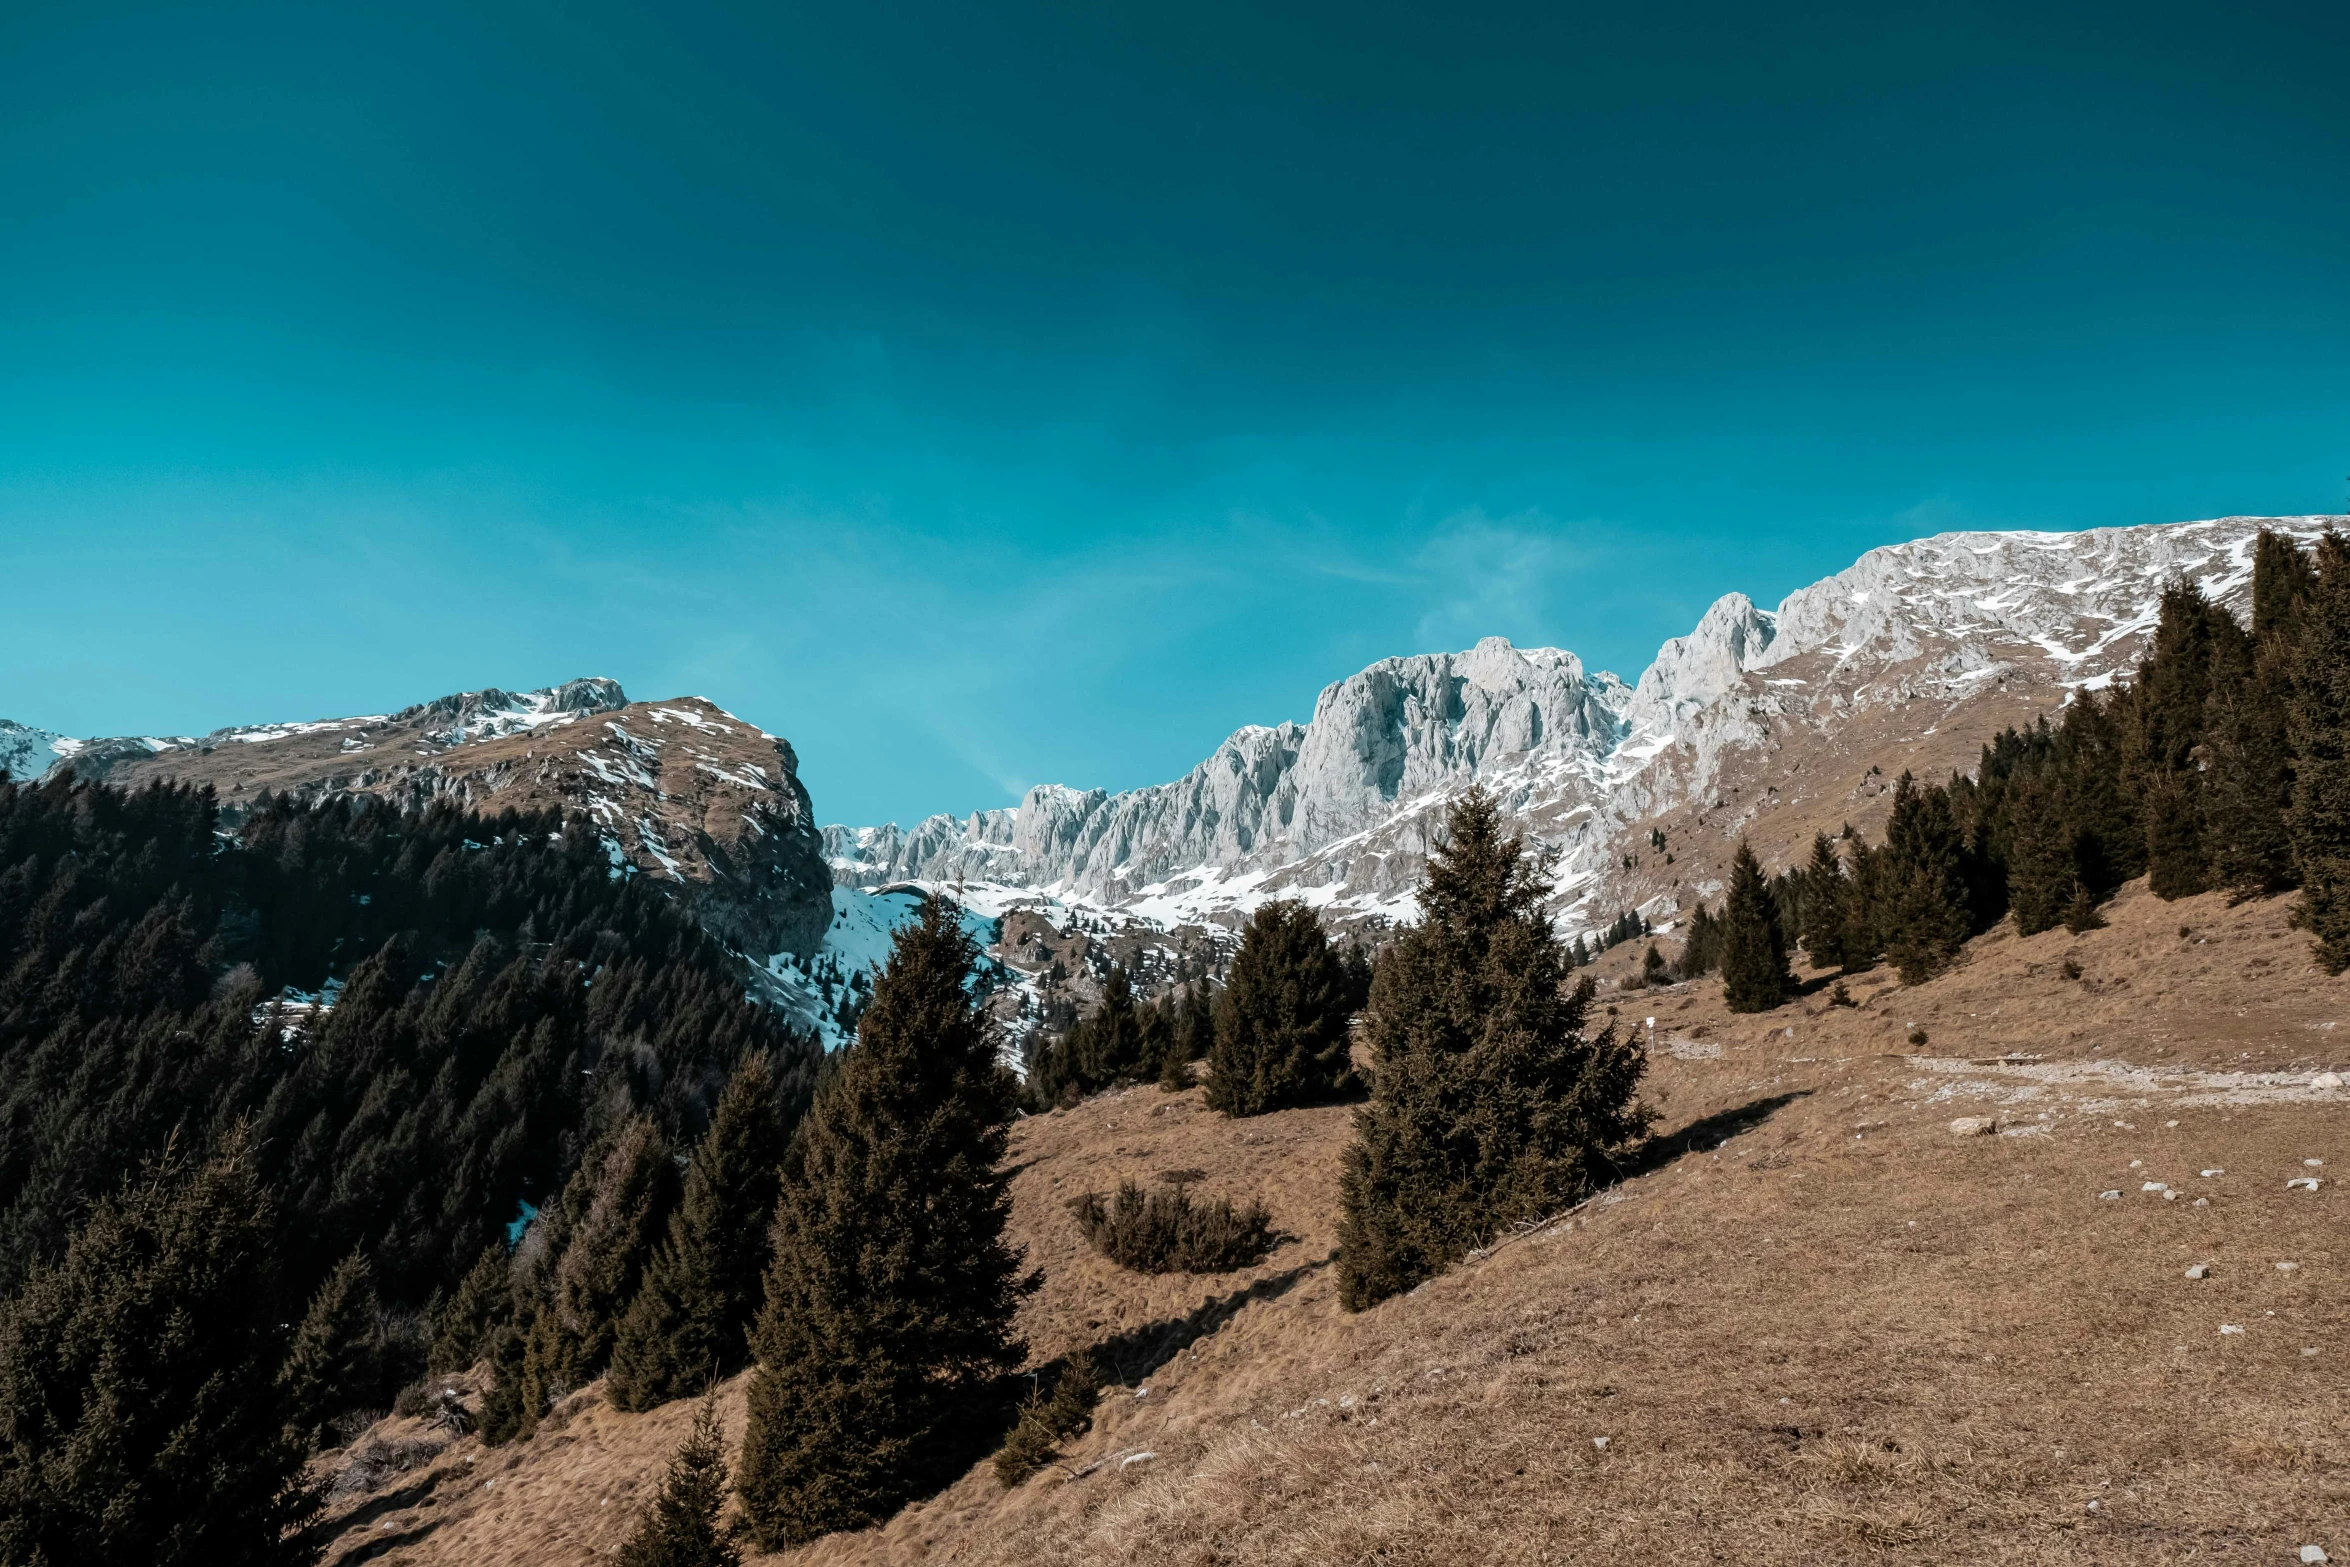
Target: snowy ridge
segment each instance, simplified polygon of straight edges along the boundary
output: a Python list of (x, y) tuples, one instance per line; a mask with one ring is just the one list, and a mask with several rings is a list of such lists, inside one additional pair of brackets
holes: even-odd
[(0, 766), (10, 777), (21, 780), (37, 779), (58, 762), (81, 748), (81, 743), (49, 731), (6, 720), (0, 720)]
[(489, 814), (508, 807), (579, 814), (594, 823), (617, 874), (639, 874), (674, 883), (714, 935), (758, 963), (775, 953), (814, 954), (832, 915), (820, 836), (789, 744), (697, 697), (632, 704), (615, 680), (588, 677), (521, 693), (493, 687), (453, 694), (384, 715), (234, 726), (193, 737), (125, 737), (77, 742), (54, 737), (18, 741), (49, 769), (133, 787), (162, 777), (211, 784), (229, 822), (265, 793), (313, 802), (348, 794), (376, 795), (410, 808), (444, 801)]
[(1492, 789), (1538, 842), (1557, 851), (1561, 911), (1570, 926), (1605, 923), (1612, 875), (1631, 824), (1706, 798), (1725, 772), (1801, 735), (1831, 735), (1860, 713), (1923, 704), (1938, 712), (1996, 688), (2046, 696), (2105, 685), (2134, 662), (2167, 583), (2182, 578), (2247, 617), (2253, 546), (2263, 527), (2309, 541), (2344, 518), (2215, 518), (2209, 521), (2071, 532), (1958, 532), (1881, 548), (1766, 611), (1736, 592), (1716, 601), (1687, 636), (1669, 640), (1632, 688), (1561, 649), (1518, 649), (1494, 637), (1465, 652), (1384, 660), (1323, 690), (1311, 722), (1239, 729), (1181, 781), (1121, 793), (1040, 786), (1013, 809), (928, 818), (913, 829), (825, 827), (826, 854), (837, 882), (856, 887), (897, 881), (1017, 889), (1166, 924), (1239, 916), (1272, 897), (1296, 897), (1345, 918), (1410, 919), (1410, 891), (1442, 808), (1472, 781)]

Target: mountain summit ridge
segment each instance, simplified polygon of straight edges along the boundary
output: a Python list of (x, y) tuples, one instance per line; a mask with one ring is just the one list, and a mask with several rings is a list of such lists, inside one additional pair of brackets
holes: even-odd
[[(1791, 743), (1813, 750), (1855, 720), (1929, 711), (1924, 738), (1956, 718), (1968, 744), (1928, 748), (1962, 766), (1981, 741), (2127, 669), (2153, 626), (2163, 585), (2184, 576), (2239, 614), (2248, 604), (2253, 541), (2264, 527), (2308, 540), (2343, 517), (2230, 517), (2061, 533), (2028, 531), (1950, 532), (1877, 548), (1766, 611), (1738, 591), (1717, 598), (1688, 635), (1669, 639), (1631, 687), (1562, 648), (1522, 648), (1488, 637), (1466, 651), (1386, 658), (1323, 688), (1309, 722), (1240, 728), (1181, 780), (1116, 793), (1046, 784), (1030, 790), (1019, 806), (868, 828), (825, 826), (825, 851), (840, 885), (984, 883), (1106, 903), (1177, 920), (1240, 912), (1273, 895), (1301, 896), (1343, 917), (1410, 918), (1408, 895), (1438, 806), (1474, 781), (1493, 789), (1539, 843), (1560, 853), (1562, 903), (1612, 914), (1608, 899), (1669, 912), (1708, 892), (1704, 873), (1663, 882), (1618, 875), (1631, 828), (1648, 819), (1713, 810)], [(1922, 738), (1888, 732), (1886, 745)]]
[(451, 694), (388, 714), (226, 727), (202, 737), (152, 736), (70, 741), (10, 724), (0, 741), (37, 758), (39, 744), (53, 757), (44, 772), (131, 786), (163, 778), (213, 786), (224, 818), (234, 822), (264, 791), (314, 802), (338, 795), (373, 794), (410, 807), (447, 801), (478, 812), (556, 809), (594, 824), (618, 874), (640, 874), (675, 883), (713, 935), (759, 964), (778, 954), (816, 955), (832, 922), (831, 888), (809, 799), (791, 745), (697, 696), (633, 703), (614, 679), (587, 677), (520, 693), (493, 687)]

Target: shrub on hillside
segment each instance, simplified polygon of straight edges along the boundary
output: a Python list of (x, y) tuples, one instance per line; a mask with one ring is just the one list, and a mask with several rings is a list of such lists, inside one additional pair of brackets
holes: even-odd
[(1124, 1181), (1110, 1199), (1091, 1191), (1074, 1200), (1070, 1207), (1086, 1237), (1098, 1252), (1123, 1267), (1146, 1273), (1220, 1273), (1247, 1267), (1262, 1257), (1272, 1244), (1270, 1212), (1258, 1201), (1237, 1209), (1229, 1199), (1195, 1202), (1184, 1183), (1147, 1193), (1133, 1181)]
[(1091, 1426), (1093, 1409), (1100, 1392), (1100, 1377), (1089, 1352), (1078, 1351), (1047, 1384), (1036, 1387), (1023, 1405), (1015, 1428), (992, 1462), (997, 1479), (1007, 1489), (1017, 1486), (1059, 1457), (1060, 1443), (1084, 1432)]

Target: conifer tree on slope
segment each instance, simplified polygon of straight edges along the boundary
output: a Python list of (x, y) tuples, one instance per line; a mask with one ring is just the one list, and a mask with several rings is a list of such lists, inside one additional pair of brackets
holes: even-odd
[(1840, 968), (1844, 967), (1847, 918), (1845, 905), (1849, 887), (1840, 856), (1827, 834), (1817, 832), (1804, 876), (1805, 893), (1802, 928), (1803, 946), (1815, 968)]
[(294, 1535), (316, 1515), (320, 1497), (302, 1476), (306, 1451), (277, 1380), (288, 1312), (275, 1273), (272, 1212), (240, 1134), (202, 1166), (168, 1156), (95, 1208), (57, 1263), (35, 1268), (19, 1294), (0, 1308), (0, 1562), (58, 1567), (267, 1567), (316, 1561), (321, 1548)]
[(491, 1351), (497, 1332), (509, 1324), (513, 1315), (512, 1265), (506, 1246), (499, 1241), (485, 1247), (448, 1301), (440, 1307), (434, 1322), (435, 1333), (428, 1359), (428, 1369), (440, 1372), (463, 1371)]
[(747, 1331), (758, 1309), (784, 1144), (774, 1079), (766, 1056), (754, 1053), (737, 1066), (692, 1157), (681, 1201), (616, 1334), (608, 1383), (611, 1401), (622, 1410), (642, 1410), (694, 1392), (715, 1377), (730, 1375), (747, 1359)]
[(2195, 754), (2202, 742), (2206, 708), (2219, 647), (2243, 634), (2225, 612), (2210, 604), (2194, 584), (2181, 582), (2164, 590), (2156, 633), (2124, 703), (2127, 716), (2122, 774), (2123, 791), (2136, 801), (2145, 834), (2149, 888), (2166, 900), (2191, 895), (2207, 887), (2209, 856), (2204, 843), (2203, 800)]
[(1515, 1222), (1556, 1212), (1587, 1194), (1615, 1168), (1615, 1156), (1643, 1133), (1651, 1117), (1635, 1096), (1646, 1058), (1637, 1043), (1608, 1031), (1585, 1033), (1593, 989), (1588, 980), (1570, 987), (1567, 951), (1540, 907), (1545, 878), (1518, 838), (1503, 836), (1494, 799), (1474, 788), (1454, 804), (1419, 895), (1424, 919), (1381, 953), (1373, 978), (1368, 1027), (1375, 1054), (1371, 1100), (1359, 1110), (1341, 1171), (1340, 1294), (1346, 1309), (1360, 1310), (1429, 1278)]
[(2253, 600), (2255, 620), (2248, 648), (2250, 668), (2237, 659), (2216, 671), (2208, 698), (2205, 729), (2209, 761), (2204, 777), (2213, 880), (2242, 897), (2279, 891), (2293, 884), (2292, 843), (2286, 820), (2291, 807), (2293, 771), (2289, 726), (2298, 632), (2315, 577), (2305, 554), (2290, 541), (2264, 529), (2256, 546)]
[(1725, 1003), (1730, 1011), (1746, 1013), (1770, 1010), (1782, 1004), (1795, 987), (1771, 890), (1748, 843), (1742, 839), (1733, 861), (1723, 920), (1721, 958)]
[(1253, 913), (1217, 1004), (1205, 1103), (1229, 1116), (1244, 1117), (1327, 1099), (1352, 1084), (1348, 1028), (1355, 1009), (1352, 981), (1314, 912), (1299, 902), (1276, 901)]
[(1878, 863), (1880, 918), (1885, 953), (1906, 984), (1923, 983), (1945, 968), (1963, 946), (1970, 932), (1970, 898), (1964, 870), (1963, 845), (1944, 790), (1918, 787), (1906, 770), (1897, 781), (1894, 801)]
[(2020, 772), (2008, 795), (2007, 879), (2010, 911), (2019, 934), (2033, 935), (2066, 921), (2079, 881), (2074, 830), (2052, 765), (2040, 764)]
[(365, 1255), (354, 1252), (331, 1272), (314, 1297), (297, 1330), (279, 1378), (289, 1401), (289, 1421), (311, 1446), (322, 1445), (328, 1422), (338, 1413), (372, 1404), (382, 1387), (384, 1369), (376, 1321), (378, 1304)]
[(2264, 528), (2256, 539), (2252, 603), (2253, 618), (2251, 630), (2256, 641), (2276, 637), (2289, 646), (2297, 640), (2301, 616), (2316, 591), (2316, 572), (2310, 554), (2291, 539)]
[(676, 1170), (665, 1139), (651, 1117), (639, 1114), (624, 1123), (580, 1166), (563, 1197), (565, 1235), (552, 1269), (550, 1287), (526, 1334), (521, 1393), (527, 1436), (550, 1403), (585, 1385), (606, 1368), (622, 1311), (634, 1295), (675, 1200)]
[(714, 1394), (706, 1394), (687, 1437), (673, 1455), (656, 1495), (645, 1508), (619, 1556), (621, 1567), (739, 1567), (740, 1551), (719, 1524), (728, 1478)]
[(2295, 778), (2288, 823), (2302, 894), (2296, 917), (2315, 935), (2317, 960), (2332, 974), (2350, 967), (2350, 541), (2330, 531), (2316, 547), (2316, 582), (2301, 617), (2300, 651), (2294, 678), (2290, 730)]
[(1865, 969), (1874, 965), (1883, 954), (1883, 870), (1884, 854), (1857, 834), (1848, 839), (1849, 877), (1843, 900), (1845, 917), (1844, 964), (1848, 971)]
[(965, 986), (978, 953), (945, 900), (932, 899), (902, 931), (839, 1069), (821, 1088), (786, 1157), (764, 1304), (752, 1339), (756, 1360), (737, 1484), (752, 1534), (769, 1549), (872, 1523), (943, 1484), (971, 1458), (962, 1445), (1025, 1354), (1011, 1327), (1019, 1297), (1035, 1287), (1005, 1239), (1009, 1177), (1001, 1166), (1018, 1087), (998, 1061), (996, 1035)]

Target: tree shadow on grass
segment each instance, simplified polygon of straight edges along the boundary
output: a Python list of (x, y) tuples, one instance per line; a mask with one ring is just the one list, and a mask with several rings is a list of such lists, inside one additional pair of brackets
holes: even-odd
[(1229, 1294), (1211, 1298), (1183, 1316), (1141, 1326), (1092, 1346), (1091, 1353), (1106, 1381), (1135, 1385), (1194, 1343), (1216, 1332), (1248, 1305), (1281, 1297), (1312, 1274), (1330, 1266), (1338, 1254), (1334, 1251), (1321, 1258), (1259, 1279)]
[[(368, 1529), (391, 1514), (413, 1507), (430, 1496), (436, 1488), (436, 1477), (426, 1476), (413, 1483), (378, 1495), (346, 1514), (316, 1525), (311, 1533), (312, 1542), (331, 1552), (334, 1541)], [(432, 1518), (410, 1529), (373, 1531), (353, 1549), (327, 1558), (332, 1567), (349, 1567), (375, 1559), (396, 1548), (419, 1541), (437, 1529), (440, 1520)]]
[(1702, 1117), (1668, 1135), (1649, 1140), (1620, 1168), (1619, 1180), (1649, 1174), (1689, 1154), (1715, 1149), (1730, 1139), (1758, 1127), (1789, 1104), (1808, 1096), (1812, 1090), (1802, 1089), (1766, 1096)]

